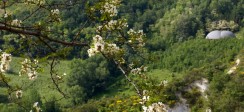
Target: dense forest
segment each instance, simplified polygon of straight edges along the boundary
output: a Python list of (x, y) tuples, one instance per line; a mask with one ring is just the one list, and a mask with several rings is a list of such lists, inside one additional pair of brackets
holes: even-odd
[[(58, 44), (54, 42), (47, 42), (41, 38), (27, 37), (20, 33), (11, 32), (11, 26), (9, 32), (0, 28), (0, 49), (12, 54), (12, 60), (10, 64), (10, 68), (4, 76), (1, 71), (0, 84), (0, 112), (7, 112), (40, 111), (32, 104), (37, 102), (43, 112), (138, 112), (142, 111), (147, 112), (162, 112), (166, 111), (181, 112), (244, 112), (244, 106), (244, 0), (121, 0), (118, 9), (118, 14), (112, 18), (104, 16), (95, 10), (100, 6), (95, 4), (111, 1), (109, 0), (45, 0), (50, 5), (46, 6), (53, 9), (59, 8), (60, 15), (48, 15), (46, 10), (40, 10), (37, 14), (34, 6), (26, 7), (20, 2), (26, 0), (19, 0), (20, 4), (9, 5), (7, 10), (14, 15), (5, 19), (4, 6), (8, 3), (15, 2), (15, 0), (7, 0), (8, 2), (2, 2), (2, 9), (0, 9), (1, 21), (10, 20), (16, 18), (23, 20), (22, 24), (33, 26), (38, 29), (52, 29), (55, 33), (43, 33), (45, 38), (46, 34), (56, 40), (63, 40), (74, 44), (74, 41), (93, 43), (93, 38), (96, 34), (96, 29), (103, 21), (115, 19), (120, 22), (126, 21), (129, 26), (124, 29), (119, 29), (119, 34), (125, 33), (125, 39), (121, 38), (115, 38), (115, 30), (103, 29), (105, 33), (100, 35), (107, 35), (108, 42), (113, 43), (126, 50), (120, 51), (115, 55), (111, 54), (107, 55), (103, 53), (97, 54), (91, 57), (88, 51), (90, 47), (71, 46)], [(40, 65), (30, 64), (39, 74), (37, 79), (31, 81), (27, 78), (23, 76), (19, 77), (19, 72), (21, 68), (20, 64), (26, 56), (39, 60)], [(235, 38), (206, 39), (207, 34), (215, 30), (224, 30), (234, 32)], [(144, 34), (145, 45), (140, 46), (140, 41), (130, 35), (130, 29), (138, 30), (137, 37), (142, 29)], [(15, 93), (11, 93), (9, 84), (17, 87), (15, 88), (22, 88), (21, 98)], [(126, 76), (121, 66), (127, 70), (131, 68), (139, 68), (141, 72), (131, 70)], [(129, 39), (137, 41), (133, 44), (128, 44), (123, 40)], [(72, 4), (64, 7), (55, 4), (57, 3)], [(123, 54), (124, 59), (115, 58)], [(50, 59), (55, 56), (55, 62)], [(54, 54), (52, 48), (57, 49)], [(115, 29), (120, 26), (114, 25)], [(113, 60), (118, 60), (119, 64)], [(30, 13), (31, 18), (27, 17)], [(54, 74), (58, 77), (53, 78)], [(139, 89), (139, 95), (137, 89)], [(11, 98), (17, 96), (17, 98)]]

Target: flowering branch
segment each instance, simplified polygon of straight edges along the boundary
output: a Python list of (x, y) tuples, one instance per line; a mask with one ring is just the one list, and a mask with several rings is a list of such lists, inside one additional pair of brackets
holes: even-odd
[(122, 68), (121, 65), (114, 60), (114, 62), (122, 72), (125, 77), (126, 77), (127, 81), (131, 83), (136, 91), (136, 92), (139, 96), (141, 99), (143, 96), (140, 91), (138, 87), (135, 83), (135, 82), (131, 80), (128, 76), (129, 73), (131, 73), (127, 71)]

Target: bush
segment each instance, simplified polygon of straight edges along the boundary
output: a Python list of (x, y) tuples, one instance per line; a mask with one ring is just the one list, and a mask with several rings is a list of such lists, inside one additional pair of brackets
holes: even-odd
[(108, 63), (103, 57), (98, 55), (99, 56), (94, 56), (86, 60), (79, 60), (77, 59), (73, 60), (71, 67), (72, 71), (70, 77), (69, 77), (67, 82), (71, 89), (72, 93), (74, 96), (74, 100), (76, 100), (76, 98), (83, 98), (81, 99), (73, 102), (75, 103), (79, 103), (88, 99), (104, 90), (107, 86), (109, 84), (109, 80), (110, 72), (108, 68)]

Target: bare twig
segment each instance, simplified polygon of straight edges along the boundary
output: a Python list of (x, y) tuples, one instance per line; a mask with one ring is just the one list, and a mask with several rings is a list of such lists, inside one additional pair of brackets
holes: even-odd
[(50, 73), (52, 81), (56, 88), (59, 92), (60, 93), (61, 93), (64, 98), (68, 98), (68, 96), (63, 92), (59, 86), (59, 85), (56, 81), (53, 75), (55, 74), (54, 67), (55, 69), (55, 60), (57, 59), (53, 58), (50, 65)]

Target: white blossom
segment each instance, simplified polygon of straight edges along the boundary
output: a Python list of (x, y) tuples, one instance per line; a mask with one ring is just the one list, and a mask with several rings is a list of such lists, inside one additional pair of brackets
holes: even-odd
[(168, 81), (166, 80), (163, 81), (164, 86), (166, 86), (168, 83)]
[(37, 67), (36, 69), (38, 62), (38, 60), (35, 60), (31, 61), (30, 59), (26, 59), (22, 62), (21, 63), (21, 69), (19, 73), (20, 76), (24, 74), (28, 74), (26, 75), (28, 76), (30, 80), (32, 80), (36, 79), (38, 75), (37, 74), (37, 70), (36, 72)]
[(34, 71), (29, 71), (27, 74), (30, 80), (33, 80), (37, 78), (37, 72), (33, 70)]
[(88, 52), (87, 50), (89, 57), (90, 57), (94, 55), (99, 52), (104, 51), (105, 47), (105, 42), (104, 42), (102, 37), (99, 35), (97, 35), (93, 37), (93, 44), (89, 50), (88, 48)]
[(142, 74), (142, 69), (140, 68), (135, 68), (131, 70), (131, 73), (134, 74)]
[(142, 73), (147, 71), (148, 67), (142, 66), (138, 68), (131, 69), (131, 73), (133, 74), (137, 74), (141, 75)]
[(45, 4), (45, 0), (25, 0), (25, 4), (36, 4), (40, 6), (40, 5), (44, 5)]
[(97, 42), (102, 42), (100, 43), (104, 42), (102, 37), (99, 35), (97, 35), (93, 37), (93, 41), (96, 43)]
[(206, 112), (212, 112), (211, 108), (207, 108), (209, 109), (206, 109)]
[(142, 100), (145, 101), (149, 101), (150, 96), (143, 96)]
[(235, 72), (237, 68), (238, 67), (234, 66), (231, 68), (230, 69), (227, 73), (227, 74), (231, 74)]
[(144, 95), (148, 94), (148, 90), (143, 90), (143, 95)]
[(21, 98), (23, 93), (22, 90), (17, 90), (16, 93), (16, 98)]
[(143, 105), (142, 107), (143, 111), (143, 112), (147, 112), (148, 109), (149, 108)]
[(143, 34), (143, 30), (139, 30), (138, 32), (139, 34)]
[(62, 78), (62, 77), (58, 75), (55, 77), (59, 80), (63, 79)]
[(60, 13), (59, 9), (53, 9), (52, 11), (51, 9), (51, 14), (54, 15), (59, 15)]
[(3, 17), (5, 18), (9, 18), (7, 17), (9, 16), (6, 12)]
[(107, 44), (107, 45), (105, 53), (112, 55), (113, 55), (117, 54), (120, 50), (120, 48), (115, 44)]
[(96, 30), (96, 32), (100, 32), (102, 30), (103, 26), (98, 26)]
[[(143, 96), (142, 99), (141, 98), (139, 103), (144, 105), (146, 102), (149, 101), (150, 96), (146, 95), (147, 93), (146, 90), (145, 91), (143, 91)], [(145, 92), (145, 93), (144, 93)]]
[[(33, 107), (35, 110), (35, 112), (39, 112), (42, 111), (40, 107), (38, 106), (39, 102), (35, 102), (33, 105)], [(32, 109), (31, 112), (33, 111)]]
[(110, 20), (106, 26), (105, 24), (106, 29), (110, 30), (114, 30), (116, 28), (117, 24), (117, 20)]
[(94, 46), (95, 50), (100, 51), (104, 51), (104, 43), (102, 42), (103, 43), (97, 42), (93, 44), (95, 45)]
[(137, 32), (132, 29), (131, 28), (128, 32), (127, 30), (127, 34), (130, 36), (130, 40), (127, 42), (132, 43), (138, 44), (136, 45), (140, 47), (146, 46), (145, 45), (145, 43), (143, 37), (146, 35), (142, 32), (144, 31), (142, 30), (137, 31)]
[(117, 16), (118, 13), (117, 6), (118, 5), (120, 1), (118, 0), (107, 0), (100, 11), (102, 14), (107, 14), (111, 17)]
[(0, 69), (1, 72), (4, 72), (9, 69), (9, 64), (11, 60), (11, 54), (6, 54), (8, 53), (3, 52), (0, 58), (1, 58), (1, 62)]
[(33, 105), (34, 108), (38, 106), (38, 102), (35, 102)]
[[(116, 29), (120, 30), (125, 27), (128, 27), (128, 25), (125, 19), (121, 19), (123, 20), (111, 20), (106, 24), (103, 26), (108, 30), (116, 30)], [(100, 31), (102, 27), (101, 26), (97, 28), (97, 31)]]
[(87, 50), (89, 57), (90, 57), (96, 54), (97, 53), (101, 52), (111, 55), (113, 55), (119, 52), (120, 50), (120, 48), (115, 44), (109, 44), (104, 42), (101, 36), (97, 35), (94, 37), (93, 38), (93, 44), (91, 48)]
[(98, 52), (93, 48), (89, 48), (91, 49), (88, 49), (88, 52), (87, 50), (89, 57), (93, 56)]
[(133, 29), (129, 29), (131, 30), (127, 31), (127, 34), (132, 35), (135, 33), (136, 33)]
[(157, 102), (159, 103), (154, 103), (151, 105), (147, 107), (143, 105), (142, 107), (143, 111), (144, 112), (167, 112), (168, 111), (166, 107), (166, 105), (165, 105), (161, 102)]
[(12, 21), (11, 24), (13, 26), (21, 26), (22, 21), (17, 19), (16, 19)]

